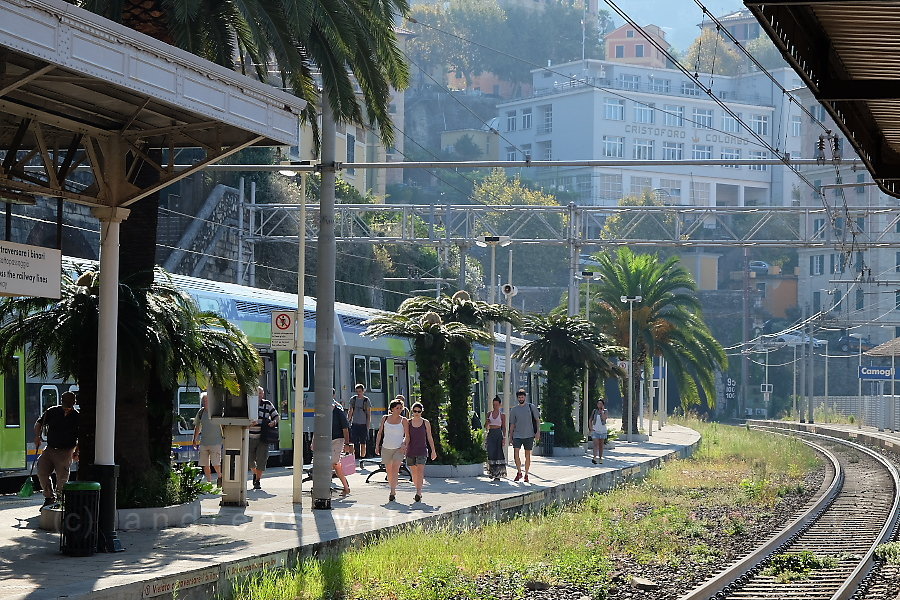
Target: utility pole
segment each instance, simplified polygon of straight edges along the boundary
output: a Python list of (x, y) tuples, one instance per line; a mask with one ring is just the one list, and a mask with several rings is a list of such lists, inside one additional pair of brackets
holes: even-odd
[[(749, 248), (744, 247), (743, 256), (743, 295), (742, 338), (742, 347), (746, 349), (749, 338), (749, 287), (750, 283), (749, 270)], [(740, 398), (738, 402), (738, 413), (735, 417), (739, 419), (744, 417), (747, 404), (748, 390), (749, 364), (749, 355), (745, 352), (741, 352), (741, 389)]]

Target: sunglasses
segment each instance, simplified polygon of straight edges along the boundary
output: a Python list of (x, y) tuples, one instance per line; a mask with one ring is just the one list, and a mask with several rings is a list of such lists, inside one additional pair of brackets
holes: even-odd
[(420, 409), (415, 409), (414, 408), (413, 413), (421, 413), (424, 412)]

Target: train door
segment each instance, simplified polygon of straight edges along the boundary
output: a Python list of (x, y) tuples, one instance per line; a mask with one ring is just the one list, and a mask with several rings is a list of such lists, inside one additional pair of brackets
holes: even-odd
[(25, 386), (24, 373), (21, 367), (21, 356), (15, 356), (8, 359), (5, 372), (1, 377), (3, 398), (0, 404), (0, 470), (13, 469), (24, 469), (26, 465), (26, 425), (24, 421), (25, 413)]
[[(261, 355), (263, 363), (263, 371), (260, 376), (260, 385), (265, 391), (265, 398), (269, 400), (278, 410), (280, 399), (280, 391), (278, 385), (278, 376), (276, 368), (274, 353), (270, 352)], [(277, 442), (274, 449), (277, 450), (281, 447)]]
[(406, 398), (410, 398), (409, 387), (408, 364), (406, 361), (399, 361), (395, 359), (393, 362), (393, 373), (391, 376), (393, 380), (393, 384), (391, 387), (391, 398), (396, 397), (397, 394), (401, 394)]

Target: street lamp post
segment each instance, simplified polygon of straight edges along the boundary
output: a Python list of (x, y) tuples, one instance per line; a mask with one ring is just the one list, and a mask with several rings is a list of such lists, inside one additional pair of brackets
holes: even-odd
[[(589, 416), (589, 372), (586, 364), (585, 369), (583, 392), (583, 434), (587, 437), (590, 431)], [(590, 282), (595, 276), (594, 272), (585, 270), (581, 272), (580, 279), (586, 280), (585, 309), (585, 319), (590, 323)]]
[(632, 426), (633, 382), (633, 306), (635, 302), (642, 302), (642, 296), (620, 296), (620, 302), (629, 304), (629, 327), (628, 366), (627, 372), (628, 380), (628, 393), (627, 422), (628, 422), (626, 439), (630, 442), (633, 441), (632, 432), (633, 428)]
[[(476, 238), (476, 245), (483, 247), (490, 247), (491, 251), (490, 264), (491, 264), (489, 285), (488, 287), (490, 304), (495, 304), (497, 288), (495, 279), (496, 261), (496, 246), (508, 246), (511, 241), (510, 236), (495, 236), (483, 235)], [(495, 341), (494, 336), (494, 328), (492, 324), (491, 329), (491, 340), (489, 348), (488, 391), (486, 398), (489, 407), (490, 400), (496, 395)]]

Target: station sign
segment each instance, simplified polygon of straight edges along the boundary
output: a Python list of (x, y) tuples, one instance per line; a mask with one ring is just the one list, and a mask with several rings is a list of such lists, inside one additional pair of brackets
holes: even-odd
[(274, 350), (291, 350), (295, 348), (295, 335), (297, 311), (272, 311), (271, 316), (271, 342), (270, 347)]
[(59, 299), (61, 290), (61, 251), (57, 249), (26, 245), (7, 241), (0, 241), (0, 296), (27, 296)]
[(862, 380), (890, 380), (894, 379), (894, 368), (890, 367), (864, 366), (858, 366), (858, 378)]

